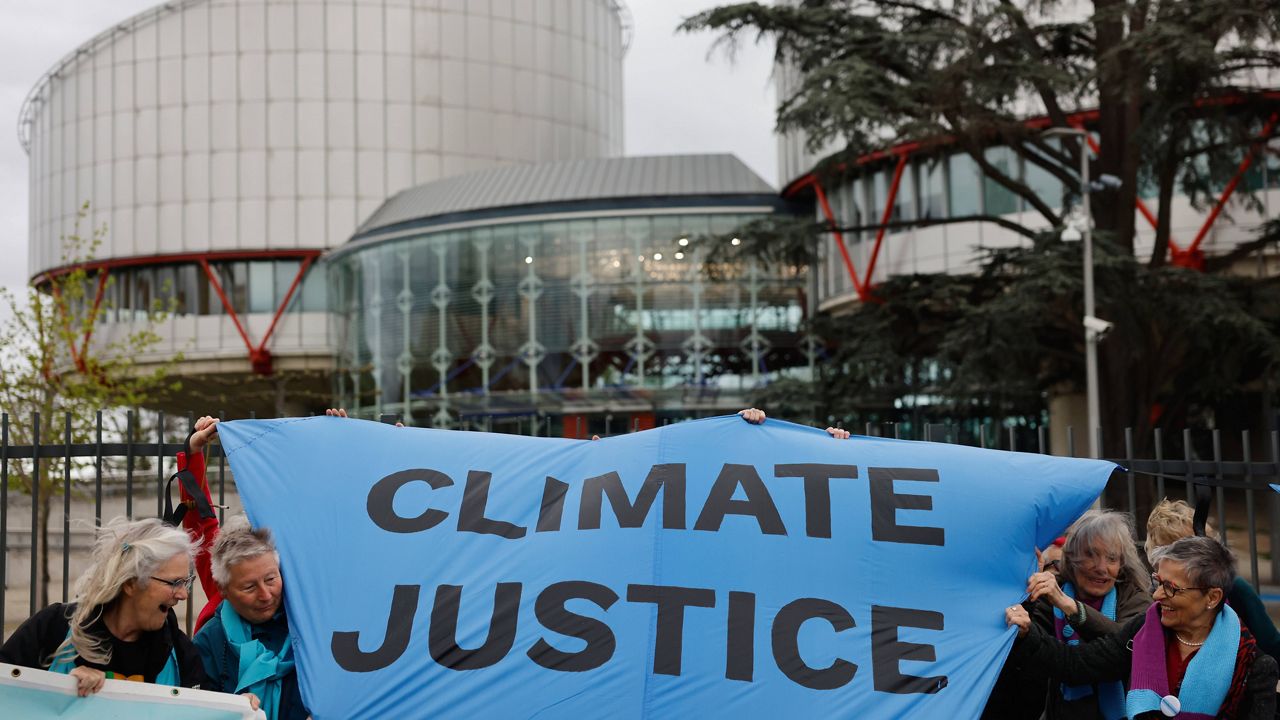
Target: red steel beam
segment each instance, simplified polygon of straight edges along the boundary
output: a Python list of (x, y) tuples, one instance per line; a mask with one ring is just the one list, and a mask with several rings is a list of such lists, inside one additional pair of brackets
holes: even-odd
[(231, 318), (245, 345), (252, 357), (255, 349), (239, 319), (237, 313), (227, 297), (223, 288), (209, 264), (208, 260), (202, 257), (198, 261), (214, 289), (227, 313)]
[(318, 258), (324, 251), (316, 249), (277, 249), (275, 250), (247, 250), (195, 252), (164, 254), (95, 260), (61, 266), (41, 272), (32, 278), (31, 284), (38, 285), (48, 281), (52, 277), (63, 275), (78, 269), (92, 270), (197, 262), (203, 260), (216, 262), (242, 260), (256, 260)]
[(83, 372), (84, 357), (88, 355), (88, 349), (100, 309), (109, 275), (109, 269), (103, 268), (98, 271), (98, 281), (94, 299), (83, 338), (80, 353), (80, 357), (77, 361), (77, 367)]
[[(908, 154), (904, 152), (898, 156), (898, 161), (886, 200), (871, 257), (867, 266), (865, 279), (862, 284), (863, 288), (869, 290), (873, 273), (877, 263), (887, 226), (890, 221), (904, 170), (908, 159)], [(867, 297), (860, 297), (865, 301)], [(867, 292), (868, 297), (871, 293)]]
[(860, 299), (865, 293), (844, 241), (843, 235), (838, 226), (821, 183), (816, 176), (811, 175), (810, 179), (821, 208), (830, 228), (835, 242), (840, 251), (844, 265), (853, 285), (854, 289)]
[(1262, 146), (1269, 138), (1276, 124), (1280, 114), (1273, 113), (1239, 165), (1237, 171), (1221, 194), (1217, 202), (1205, 220), (1190, 246), (1184, 250), (1176, 249), (1171, 242), (1172, 263), (1203, 270), (1203, 253), (1200, 252), (1199, 247), (1250, 167)]
[(278, 322), (288, 306), (293, 295), (314, 258), (307, 258), (302, 261), (300, 268), (292, 282), (280, 305), (276, 310), (271, 322), (256, 351), (261, 355), (266, 352), (266, 346), (273, 333)]
[[(81, 350), (72, 341), (70, 351), (77, 368), (82, 372), (86, 371), (84, 358), (91, 340), (94, 322), (102, 302), (110, 269), (196, 262), (201, 267), (245, 345), (256, 373), (270, 375), (272, 371), (271, 355), (266, 347), (308, 269), (321, 254), (321, 250), (259, 250), (169, 254), (98, 260), (64, 266), (48, 270), (34, 277), (32, 283), (36, 285), (50, 283), (53, 294), (61, 303), (61, 291), (51, 280), (79, 269), (98, 272), (98, 284), (91, 312), (91, 322), (84, 335)], [(270, 324), (260, 343), (255, 346), (212, 268), (210, 263), (243, 260), (261, 260), (266, 259), (301, 259), (300, 267), (281, 303), (274, 313)]]
[[(1269, 137), (1280, 114), (1273, 113), (1262, 133), (1260, 139), (1241, 164), (1236, 176), (1224, 191), (1215, 207), (1188, 249), (1181, 249), (1171, 236), (1169, 243), (1174, 263), (1197, 268), (1202, 261), (1199, 246), (1252, 162), (1260, 143)], [(836, 172), (895, 157), (901, 162), (903, 158), (917, 152), (953, 144), (956, 138), (949, 136), (940, 136), (928, 140), (902, 143), (861, 156), (851, 162), (836, 164), (832, 170)], [(810, 172), (795, 179), (786, 185), (781, 193), (784, 198), (793, 197), (806, 188), (814, 187), (829, 223), (835, 223), (815, 172)], [(1216, 107), (1242, 104), (1249, 99), (1241, 95), (1225, 95), (1196, 99), (1194, 107)], [(841, 236), (836, 233), (846, 266), (861, 297), (866, 293), (875, 260), (868, 269), (866, 284), (857, 278)], [(1097, 109), (1069, 114), (1066, 119), (1068, 125), (1079, 128), (1101, 117)], [(1135, 203), (1138, 212), (1155, 228), (1158, 224), (1156, 216), (1142, 198), (1136, 198)], [(1025, 120), (1024, 125), (1031, 129), (1049, 128), (1053, 123), (1046, 115)], [(1267, 100), (1280, 100), (1280, 91), (1272, 90), (1255, 95)], [(1090, 135), (1086, 134), (1088, 145), (1095, 154), (1099, 152), (1098, 142)], [(879, 232), (875, 252), (879, 251), (879, 237), (883, 235), (883, 226)]]

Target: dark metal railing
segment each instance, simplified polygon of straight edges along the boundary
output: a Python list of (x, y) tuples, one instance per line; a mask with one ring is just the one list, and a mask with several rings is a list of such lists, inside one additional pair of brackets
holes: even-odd
[[(104, 503), (104, 461), (124, 460), (122, 479), (125, 517), (135, 518), (135, 500), (154, 491), (156, 503), (154, 517), (163, 514), (164, 486), (176, 463), (175, 454), (185, 448), (184, 441), (165, 440), (165, 414), (156, 413), (156, 429), (153, 441), (142, 441), (137, 415), (131, 410), (124, 413), (125, 427), (120, 440), (104, 441), (103, 411), (97, 411), (89, 427), (76, 427), (71, 413), (63, 413), (59, 445), (42, 442), (42, 417), (33, 412), (29, 429), (30, 444), (13, 444), (14, 424), (9, 413), (0, 413), (0, 636), (5, 626), (10, 574), (9, 555), (15, 543), (10, 531), (11, 490), (15, 463), (27, 461), (26, 488), (31, 503), (29, 537), (28, 613), (38, 611), (44, 580), (41, 576), (41, 553), (51, 554), (58, 521), (51, 497), (42, 499), (43, 492), (61, 494), (61, 600), (66, 603), (71, 597), (72, 521), (72, 497), (92, 498), (94, 529), (102, 524)], [(225, 459), (218, 444), (209, 448), (211, 490), (216, 487), (219, 507), (226, 505), (227, 473)], [(43, 543), (41, 520), (42, 500), (49, 500), (48, 543)], [(155, 462), (153, 478), (138, 475), (138, 460), (144, 457)], [(62, 472), (54, 474), (46, 463), (58, 463)], [(76, 436), (93, 438), (93, 442), (75, 442)], [(48, 598), (54, 598), (54, 587), (48, 587)], [(188, 627), (192, 610), (188, 607)], [(216, 459), (216, 477), (212, 466)], [(225, 510), (219, 509), (220, 521)]]
[[(1147, 513), (1154, 501), (1167, 497), (1170, 486), (1182, 485), (1187, 503), (1194, 506), (1196, 485), (1211, 488), (1220, 540), (1228, 544), (1228, 509), (1242, 509), (1245, 517), (1249, 560), (1249, 578), (1256, 589), (1260, 587), (1257, 492), (1264, 492), (1269, 508), (1267, 524), (1270, 542), (1270, 575), (1273, 583), (1280, 579), (1280, 497), (1270, 484), (1280, 484), (1280, 431), (1272, 430), (1265, 434), (1270, 461), (1254, 461), (1253, 455), (1255, 435), (1248, 430), (1239, 431), (1239, 459), (1226, 459), (1223, 447), (1225, 435), (1219, 428), (1196, 433), (1208, 433), (1209, 443), (1197, 445), (1191, 429), (1183, 429), (1178, 436), (1182, 459), (1165, 457), (1170, 444), (1163, 429), (1153, 429), (1150, 446), (1152, 457), (1138, 457), (1133, 428), (1124, 430), (1124, 454), (1104, 454), (1104, 458), (1123, 467), (1123, 488), (1117, 488), (1114, 476), (1105, 496), (1132, 514), (1141, 537), (1145, 537)], [(1034, 442), (1019, 444), (1031, 428), (1007, 427), (1004, 432), (992, 432), (984, 425), (979, 427), (975, 439), (978, 447), (1048, 454), (1050, 450), (1046, 426), (1035, 427)], [(941, 442), (958, 442), (960, 435), (957, 428), (947, 424), (924, 424), (920, 439)], [(878, 425), (868, 422), (864, 428), (867, 435), (903, 437), (897, 425)], [(1067, 456), (1078, 457), (1074, 427), (1066, 432)], [(1149, 502), (1139, 503), (1140, 477), (1151, 492)], [(1208, 449), (1208, 458), (1199, 457), (1197, 450)], [(1102, 433), (1099, 429), (1098, 447), (1103, 447)]]

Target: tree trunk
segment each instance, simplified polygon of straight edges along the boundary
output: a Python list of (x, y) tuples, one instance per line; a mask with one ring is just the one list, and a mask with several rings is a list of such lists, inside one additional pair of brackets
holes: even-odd
[(1139, 157), (1137, 144), (1131, 138), (1137, 131), (1140, 118), (1140, 98), (1131, 95), (1141, 83), (1141, 70), (1132, 58), (1127, 58), (1116, 50), (1125, 40), (1125, 16), (1119, 11), (1124, 5), (1123, 0), (1096, 0), (1094, 20), (1096, 42), (1095, 51), (1099, 105), (1099, 152), (1091, 176), (1112, 175), (1121, 181), (1120, 188), (1093, 195), (1092, 209), (1098, 229), (1117, 245), (1120, 250), (1132, 254), (1134, 250), (1135, 186)]
[(1171, 236), (1171, 226), (1172, 204), (1178, 159), (1178, 139), (1181, 135), (1180, 127), (1176, 125), (1170, 133), (1158, 171), (1158, 210), (1155, 241), (1149, 263), (1152, 268), (1162, 266), (1167, 260)]

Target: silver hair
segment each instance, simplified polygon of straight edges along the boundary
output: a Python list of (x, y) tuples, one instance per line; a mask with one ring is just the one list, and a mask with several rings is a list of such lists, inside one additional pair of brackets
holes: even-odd
[(263, 528), (252, 528), (245, 517), (239, 517), (229, 522), (223, 527), (210, 549), (213, 580), (221, 587), (225, 587), (230, 580), (230, 568), (238, 563), (270, 553), (279, 564), (279, 556), (269, 529)]
[(1213, 538), (1203, 537), (1186, 537), (1155, 550), (1152, 562), (1157, 568), (1161, 562), (1168, 561), (1182, 564), (1192, 586), (1222, 589), (1224, 594), (1229, 590), (1236, 576), (1234, 555), (1223, 544)]
[(197, 547), (185, 532), (154, 518), (131, 521), (117, 517), (99, 529), (91, 553), (90, 565), (78, 579), (76, 589), (78, 603), (69, 620), (70, 634), (54, 652), (51, 659), (70, 659), (78, 656), (91, 663), (106, 664), (111, 660), (111, 647), (108, 642), (89, 633), (88, 628), (97, 622), (105, 608), (117, 601), (126, 583), (133, 581), (140, 587), (146, 587), (158, 567), (176, 556), (186, 555), (189, 568)]
[(1121, 558), (1121, 568), (1117, 578), (1118, 582), (1136, 583), (1138, 587), (1145, 587), (1146, 572), (1137, 552), (1133, 518), (1127, 513), (1111, 510), (1090, 510), (1074, 523), (1069, 530), (1063, 550), (1063, 572), (1067, 580), (1075, 583), (1077, 566), (1083, 558), (1090, 554), (1095, 545), (1101, 544), (1108, 554)]

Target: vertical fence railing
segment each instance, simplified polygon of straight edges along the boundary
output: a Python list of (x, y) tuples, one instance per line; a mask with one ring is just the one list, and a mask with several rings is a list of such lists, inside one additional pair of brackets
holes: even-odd
[[(32, 499), (31, 505), (30, 542), (31, 555), (30, 572), (29, 605), (29, 614), (34, 614), (38, 609), (37, 561), (39, 544), (37, 535), (39, 524), (38, 514), (40, 498), (40, 483), (32, 480), (29, 484), (29, 493)], [(37, 411), (33, 414), (32, 433), (32, 469), (31, 478), (40, 478), (40, 415)]]
[[(0, 413), (0, 632), (12, 617), (10, 606), (15, 571), (27, 574), (27, 614), (34, 614), (46, 600), (70, 601), (74, 590), (73, 555), (88, 554), (87, 544), (77, 548), (77, 532), (73, 532), (78, 502), (85, 526), (91, 521), (94, 529), (103, 525), (108, 496), (123, 502), (123, 516), (133, 519), (140, 507), (135, 502), (155, 491), (157, 517), (163, 512), (165, 485), (177, 452), (183, 449), (183, 443), (165, 439), (165, 418), (158, 416), (154, 441), (143, 442), (138, 439), (139, 417), (131, 411), (125, 415), (124, 434), (112, 443), (105, 436), (103, 412), (97, 411), (87, 426), (78, 431), (69, 412), (61, 415), (62, 432), (56, 432), (59, 420), (32, 413), (30, 427), (22, 432), (9, 413)], [(12, 518), (15, 478), (20, 482), (21, 493), (30, 501), (30, 528), (13, 528)], [(218, 505), (226, 506), (228, 473), (220, 445), (208, 447), (211, 465), (216, 457)], [(141, 459), (155, 462), (155, 482), (134, 483), (134, 475)], [(24, 544), (29, 552), (28, 566), (20, 570), (10, 556), (15, 547), (20, 553)], [(110, 477), (108, 462), (123, 461), (124, 472)], [(61, 577), (46, 578), (47, 569), (60, 570)], [(14, 443), (14, 438), (26, 436), (27, 444)], [(225, 519), (225, 510), (219, 507), (219, 520)], [(188, 606), (188, 628), (193, 617)]]
[[(1109, 495), (1118, 508), (1133, 513), (1141, 536), (1145, 536), (1146, 515), (1137, 512), (1172, 492), (1185, 495), (1189, 504), (1195, 505), (1195, 485), (1209, 486), (1212, 491), (1213, 520), (1209, 521), (1224, 543), (1231, 544), (1227, 531), (1242, 529), (1231, 524), (1243, 506), (1243, 547), (1234, 548), (1241, 554), (1241, 571), (1257, 589), (1262, 577), (1259, 545), (1260, 515), (1265, 519), (1270, 542), (1269, 577), (1280, 586), (1280, 494), (1272, 490), (1270, 483), (1280, 483), (1280, 431), (1268, 432), (1269, 450), (1264, 461), (1256, 461), (1252, 444), (1259, 436), (1246, 430), (1240, 433), (1238, 461), (1230, 459), (1223, 448), (1228, 436), (1218, 429), (1207, 431), (1208, 446), (1195, 444), (1197, 431), (1187, 429), (1174, 436), (1182, 440), (1182, 459), (1168, 459), (1169, 446), (1163, 429), (1155, 429), (1150, 437), (1149, 456), (1141, 456), (1133, 428), (1124, 429), (1122, 454), (1106, 456), (1121, 468), (1109, 489)], [(961, 435), (938, 424), (928, 423), (909, 433), (901, 423), (864, 423), (865, 435), (952, 442)], [(968, 439), (978, 447), (1017, 451), (1024, 450), (1027, 434), (1012, 426), (1002, 427), (981, 423)], [(1049, 453), (1048, 427), (1037, 426), (1031, 443), (1039, 453)], [(1077, 434), (1070, 426), (1063, 435), (1062, 455), (1077, 456)], [(1098, 445), (1102, 449), (1104, 434), (1099, 430)], [(1258, 490), (1266, 502), (1259, 508)], [(1243, 554), (1247, 549), (1248, 560), (1246, 569)], [(1202, 456), (1197, 456), (1197, 450), (1209, 450)]]

